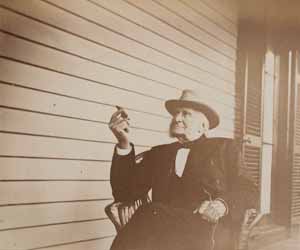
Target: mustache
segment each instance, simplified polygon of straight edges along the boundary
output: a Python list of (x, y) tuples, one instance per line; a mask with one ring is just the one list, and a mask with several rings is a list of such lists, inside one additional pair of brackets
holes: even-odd
[(169, 129), (169, 137), (174, 138), (178, 136), (178, 135), (179, 134), (175, 133), (174, 128), (180, 124), (182, 124), (182, 122), (177, 122), (173, 120), (170, 122)]
[(170, 127), (171, 128), (175, 126), (179, 126), (182, 125), (180, 126), (185, 127), (183, 123), (182, 122), (178, 122), (173, 120), (172, 122), (171, 120)]

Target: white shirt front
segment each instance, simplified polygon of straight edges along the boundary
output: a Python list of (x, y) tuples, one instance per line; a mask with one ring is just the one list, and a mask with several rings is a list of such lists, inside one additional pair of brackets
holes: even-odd
[(182, 177), (182, 175), (184, 171), (186, 164), (187, 160), (190, 150), (189, 148), (180, 148), (177, 152), (176, 158), (175, 161), (175, 172), (177, 176)]
[[(187, 160), (190, 150), (189, 148), (180, 148), (177, 152), (175, 162), (175, 172), (178, 177), (182, 177), (186, 164)], [(131, 147), (127, 149), (121, 149), (117, 147), (116, 146), (117, 154), (120, 155), (127, 155), (131, 152), (132, 148), (133, 147)]]

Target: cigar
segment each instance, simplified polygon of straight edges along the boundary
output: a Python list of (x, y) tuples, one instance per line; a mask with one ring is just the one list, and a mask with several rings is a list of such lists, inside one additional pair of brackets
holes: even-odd
[[(130, 119), (125, 111), (122, 111), (121, 113), (121, 117), (125, 119), (130, 120)], [(117, 105), (116, 104), (116, 108), (119, 110), (123, 109), (123, 108)]]

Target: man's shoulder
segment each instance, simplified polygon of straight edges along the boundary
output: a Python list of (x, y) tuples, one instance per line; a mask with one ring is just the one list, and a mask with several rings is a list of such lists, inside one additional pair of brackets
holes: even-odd
[(227, 142), (232, 142), (236, 140), (237, 139), (226, 137), (207, 137), (207, 141), (214, 142), (222, 143)]
[(145, 158), (152, 159), (157, 159), (167, 154), (172, 151), (172, 150), (176, 144), (176, 142), (174, 142), (172, 143), (162, 144), (151, 147), (149, 150), (142, 152), (135, 157), (136, 163), (140, 162), (141, 161)]
[(178, 142), (172, 142), (170, 143), (162, 144), (154, 146), (151, 149), (151, 151), (159, 152), (160, 151), (169, 150), (173, 148), (177, 143), (178, 145)]
[(234, 145), (239, 144), (239, 140), (234, 138), (222, 137), (208, 137), (206, 141), (207, 141), (208, 144), (226, 145)]
[[(239, 144), (239, 140), (237, 139), (225, 137), (206, 137), (205, 141), (205, 145), (208, 146), (215, 146), (213, 145), (220, 146), (238, 146)], [(172, 149), (179, 142), (172, 142), (170, 143), (162, 144), (154, 146), (151, 149), (151, 151), (155, 151), (168, 150)]]
[[(239, 146), (240, 144), (238, 139), (223, 137), (206, 137), (204, 144), (205, 144), (205, 147), (218, 148), (231, 149), (235, 148), (239, 148)], [(172, 142), (170, 143), (162, 144), (154, 146), (151, 148), (150, 152), (157, 153), (161, 153), (163, 152), (172, 150), (178, 143), (179, 142)]]
[(210, 147), (222, 149), (230, 151), (235, 151), (239, 150), (240, 146), (240, 144), (239, 140), (234, 138), (218, 137), (210, 137), (209, 139), (208, 137), (206, 143), (207, 147)]

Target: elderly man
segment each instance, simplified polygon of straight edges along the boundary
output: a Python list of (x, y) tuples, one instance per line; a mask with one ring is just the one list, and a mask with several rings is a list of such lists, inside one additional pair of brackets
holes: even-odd
[[(206, 138), (205, 133), (219, 125), (219, 116), (212, 108), (200, 101), (196, 93), (191, 90), (184, 90), (180, 98), (166, 101), (165, 106), (167, 110), (173, 117), (171, 122), (169, 131), (171, 136), (177, 138), (178, 142), (156, 146), (142, 154), (135, 156), (134, 146), (129, 140), (129, 130), (128, 115), (124, 109), (120, 109), (112, 115), (109, 127), (118, 140), (113, 157), (111, 169), (111, 184), (115, 200), (125, 202), (140, 199), (152, 188), (152, 203), (142, 207), (136, 212), (128, 224), (119, 232), (112, 245), (111, 250), (207, 250), (213, 247), (224, 250), (229, 248), (228, 228), (232, 227), (234, 220), (231, 211), (236, 215), (235, 203), (232, 197), (233, 183), (231, 178), (237, 175), (239, 164), (239, 154), (232, 139), (220, 138)], [(214, 245), (216, 230), (220, 242)], [(238, 219), (242, 218), (242, 208)]]

